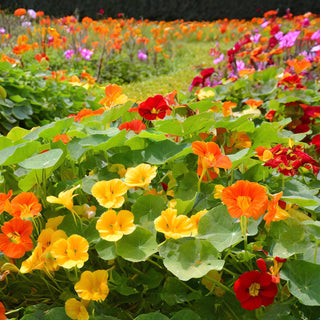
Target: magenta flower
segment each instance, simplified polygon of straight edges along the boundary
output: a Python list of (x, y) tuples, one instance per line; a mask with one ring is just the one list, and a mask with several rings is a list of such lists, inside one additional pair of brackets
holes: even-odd
[(67, 60), (68, 58), (68, 60), (72, 58), (72, 57), (75, 53), (74, 50), (66, 50), (64, 53), (64, 54), (66, 58)]
[(86, 60), (90, 60), (91, 57), (93, 53), (94, 52), (88, 49), (84, 48), (83, 49), (79, 48), (80, 53), (82, 57)]
[(300, 33), (300, 31), (290, 31), (280, 39), (279, 44), (279, 48), (289, 48), (294, 46), (296, 40)]
[(217, 58), (213, 60), (213, 63), (214, 65), (219, 63), (223, 61), (224, 57), (224, 55), (222, 52), (221, 55)]
[(320, 37), (320, 29), (316, 31), (312, 34), (311, 39), (312, 40), (318, 40)]
[(147, 60), (148, 56), (146, 53), (141, 50), (139, 50), (138, 53), (138, 59), (142, 60), (143, 61)]

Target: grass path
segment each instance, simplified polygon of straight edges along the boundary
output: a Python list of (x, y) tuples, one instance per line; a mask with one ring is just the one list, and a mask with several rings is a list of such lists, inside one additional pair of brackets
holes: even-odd
[(157, 94), (161, 94), (164, 95), (169, 93), (176, 89), (178, 91), (187, 92), (193, 78), (200, 73), (196, 66), (201, 66), (204, 68), (213, 66), (212, 62), (213, 58), (209, 55), (210, 49), (214, 47), (214, 43), (202, 42), (204, 43), (197, 42), (195, 43), (183, 43), (182, 51), (183, 53), (174, 58), (172, 71), (169, 74), (157, 76), (144, 81), (131, 83), (123, 86), (123, 93), (127, 95), (130, 98), (139, 102)]

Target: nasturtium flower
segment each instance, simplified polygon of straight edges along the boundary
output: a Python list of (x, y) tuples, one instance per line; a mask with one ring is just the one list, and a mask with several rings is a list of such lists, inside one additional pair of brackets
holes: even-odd
[(135, 230), (135, 226), (133, 222), (134, 221), (134, 217), (133, 213), (127, 210), (120, 210), (117, 215), (117, 212), (111, 209), (101, 215), (96, 224), (96, 228), (99, 232), (101, 238), (107, 241), (117, 241), (123, 237), (123, 235), (127, 235), (131, 233)]
[(16, 217), (5, 223), (1, 228), (2, 234), (0, 234), (0, 250), (7, 256), (11, 258), (20, 258), (24, 256), (25, 252), (29, 251), (33, 249), (33, 243), (31, 238), (30, 238), (33, 228), (32, 222), (27, 220), (26, 221)]
[(194, 226), (194, 228), (192, 232), (192, 236), (196, 236), (198, 232), (198, 226), (199, 222), (203, 215), (204, 216), (206, 214), (207, 210), (205, 209), (203, 210), (202, 210), (191, 216), (190, 219)]
[(2, 302), (0, 302), (0, 320), (4, 320), (8, 318), (6, 316), (5, 313), (6, 311), (4, 306)]
[(23, 261), (20, 268), (20, 272), (23, 273), (30, 273), (34, 270), (44, 270), (48, 271), (49, 270), (45, 268), (45, 258), (43, 255), (44, 251), (40, 244), (36, 246), (31, 255), (27, 259)]
[(110, 108), (116, 105), (121, 105), (127, 102), (128, 100), (127, 96), (121, 93), (123, 89), (119, 86), (115, 84), (112, 84), (105, 87), (105, 97), (99, 101), (99, 105), (100, 104), (108, 108)]
[(83, 303), (79, 301), (74, 298), (70, 298), (72, 299), (68, 299), (65, 303), (65, 311), (68, 317), (69, 317), (74, 320), (87, 320), (89, 319), (89, 315), (86, 308), (83, 304)]
[(136, 119), (129, 122), (126, 122), (119, 125), (118, 129), (121, 130), (125, 129), (127, 131), (133, 131), (137, 134), (139, 134), (141, 131), (146, 129), (146, 125), (139, 119)]
[(32, 217), (39, 215), (42, 208), (41, 204), (39, 202), (38, 198), (31, 192), (23, 192), (19, 194), (11, 201), (11, 209), (9, 213), (13, 216), (15, 217), (19, 217), (22, 219), (24, 219)]
[(50, 203), (54, 203), (61, 204), (65, 207), (71, 211), (72, 211), (73, 205), (73, 197), (74, 197), (78, 194), (73, 194), (73, 193), (76, 189), (80, 187), (80, 185), (78, 185), (66, 191), (60, 192), (58, 196), (59, 197), (49, 196), (47, 197), (47, 201)]
[(64, 216), (56, 216), (58, 217), (49, 218), (46, 223), (45, 228), (50, 228), (54, 230), (57, 230), (57, 228), (62, 222), (64, 218)]
[(4, 193), (0, 193), (0, 214), (4, 212), (5, 211), (10, 210), (10, 202), (9, 200), (12, 195), (12, 190), (11, 190), (7, 193), (9, 194)]
[(138, 111), (141, 117), (145, 118), (146, 120), (150, 120), (163, 119), (166, 115), (167, 111), (170, 111), (171, 109), (168, 105), (166, 99), (161, 95), (157, 95), (153, 97), (150, 97), (145, 101), (139, 104)]
[(242, 216), (248, 217), (252, 217), (256, 220), (265, 213), (268, 203), (268, 199), (266, 191), (264, 187), (258, 184), (258, 183), (240, 180), (231, 186), (223, 189), (221, 197), (222, 201), (227, 207), (229, 214), (234, 218), (238, 218)]
[(125, 183), (129, 188), (136, 187), (140, 187), (146, 189), (150, 186), (149, 185), (154, 177), (156, 176), (157, 172), (157, 167), (142, 163), (136, 167), (130, 168), (128, 168), (126, 173), (125, 176)]
[(268, 205), (267, 212), (263, 219), (266, 221), (266, 224), (270, 224), (272, 220), (273, 221), (278, 221), (287, 219), (290, 216), (288, 212), (281, 208), (278, 204), (283, 194), (282, 190), (280, 193), (273, 195), (273, 198), (269, 201)]
[(22, 8), (19, 8), (14, 11), (14, 15), (20, 17), (26, 15), (27, 12), (26, 9)]
[(195, 230), (195, 226), (191, 219), (184, 215), (177, 215), (177, 210), (175, 209), (169, 208), (161, 212), (161, 215), (154, 220), (155, 229), (159, 232), (164, 233), (165, 237), (168, 238), (179, 239), (179, 238), (191, 236), (193, 231)]
[(240, 302), (242, 307), (247, 310), (253, 310), (259, 308), (263, 305), (263, 306), (267, 306), (274, 302), (274, 298), (278, 292), (277, 286), (272, 280), (272, 276), (265, 272), (261, 272), (254, 270), (252, 271), (246, 272), (240, 276), (234, 285), (234, 292), (236, 293), (236, 297)]
[(75, 267), (81, 268), (87, 260), (88, 260), (89, 256), (87, 252), (89, 247), (88, 241), (80, 235), (74, 234), (67, 239), (61, 239), (54, 242), (50, 251), (52, 255), (56, 260), (57, 264), (65, 268), (69, 269)]
[(127, 186), (124, 182), (119, 179), (113, 179), (108, 181), (100, 181), (94, 184), (91, 190), (92, 194), (97, 200), (101, 206), (108, 208), (118, 208), (122, 206), (124, 202), (124, 198), (123, 196), (127, 191)]
[(85, 300), (104, 301), (109, 293), (109, 289), (107, 284), (108, 276), (108, 272), (105, 270), (97, 270), (93, 272), (89, 271), (84, 271), (81, 275), (80, 281), (76, 283), (74, 287), (79, 297)]

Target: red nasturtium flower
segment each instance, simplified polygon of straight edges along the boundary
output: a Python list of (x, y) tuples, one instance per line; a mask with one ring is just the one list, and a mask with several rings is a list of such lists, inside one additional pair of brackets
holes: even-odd
[(42, 59), (44, 59), (48, 61), (49, 61), (49, 59), (45, 53), (40, 54), (40, 53), (36, 55), (35, 56), (34, 58), (40, 63)]
[(268, 203), (268, 197), (266, 191), (264, 187), (254, 182), (240, 180), (236, 182), (236, 183), (229, 187), (224, 188), (221, 195), (222, 202), (226, 205), (229, 213), (233, 218), (238, 218), (242, 216), (252, 217), (256, 220), (265, 213)]
[[(218, 177), (217, 173), (209, 170), (211, 168), (215, 168), (217, 171), (217, 168), (229, 169), (232, 167), (232, 163), (230, 159), (226, 156), (222, 154), (220, 148), (216, 143), (212, 142), (197, 141), (192, 143), (192, 149), (194, 153), (199, 156), (198, 163), (198, 168), (197, 172), (200, 177), (204, 170), (210, 174), (211, 179)], [(205, 176), (203, 180), (206, 180)]]
[(14, 15), (20, 17), (26, 15), (26, 9), (22, 8), (19, 8), (15, 10)]
[(11, 258), (19, 258), (23, 257), (26, 251), (32, 250), (33, 246), (32, 239), (30, 238), (33, 228), (32, 222), (27, 220), (26, 221), (19, 218), (14, 218), (9, 221), (4, 223), (4, 224), (1, 228), (2, 234), (0, 234), (0, 250), (7, 256)]
[(144, 118), (148, 120), (156, 120), (157, 118), (162, 119), (166, 116), (167, 111), (172, 109), (168, 106), (166, 99), (161, 95), (157, 95), (153, 97), (150, 97), (145, 101), (139, 104), (138, 111), (140, 115)]
[(137, 134), (139, 134), (141, 131), (146, 129), (146, 125), (139, 119), (136, 119), (129, 122), (126, 122), (119, 125), (118, 129), (120, 130), (124, 130), (128, 131), (132, 130), (133, 131)]
[(2, 302), (0, 302), (0, 320), (4, 320), (8, 318), (6, 316), (5, 313), (6, 311), (4, 306)]
[(235, 283), (233, 288), (237, 298), (240, 302), (242, 307), (247, 310), (252, 310), (260, 308), (262, 305), (267, 306), (273, 303), (275, 297), (278, 291), (277, 285), (273, 281), (272, 275), (266, 272), (266, 266), (259, 263), (257, 267), (262, 268), (261, 272), (255, 270), (247, 272), (241, 275)]

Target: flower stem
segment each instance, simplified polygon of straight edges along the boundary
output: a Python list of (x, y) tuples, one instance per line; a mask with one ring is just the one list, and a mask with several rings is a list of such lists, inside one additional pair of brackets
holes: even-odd
[(241, 222), (240, 220), (241, 227), (241, 231), (244, 238), (244, 248), (246, 253), (247, 251), (247, 217), (245, 216), (241, 216)]
[(234, 291), (232, 290), (228, 287), (223, 284), (219, 281), (208, 276), (205, 276), (203, 277), (210, 281), (214, 283), (217, 287), (218, 286), (224, 290), (227, 291), (233, 295), (235, 295)]

